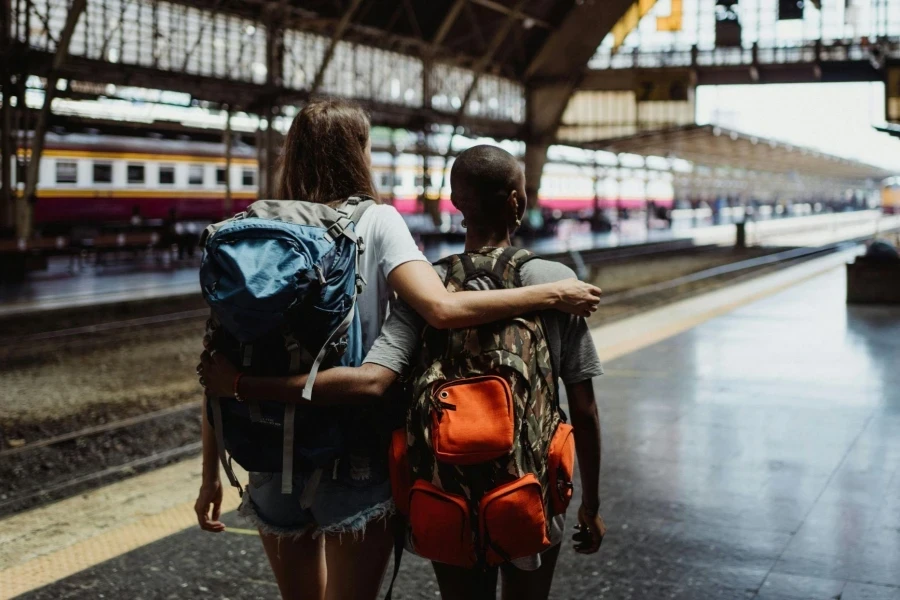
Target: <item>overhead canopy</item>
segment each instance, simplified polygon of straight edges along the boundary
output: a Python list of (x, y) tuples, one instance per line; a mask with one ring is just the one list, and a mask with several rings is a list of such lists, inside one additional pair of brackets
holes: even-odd
[(888, 170), (778, 141), (758, 137), (712, 125), (689, 125), (578, 144), (585, 147), (618, 153), (659, 156), (688, 160), (693, 163), (713, 167), (724, 167), (774, 173), (793, 174), (831, 179), (856, 180), (879, 180), (896, 175)]

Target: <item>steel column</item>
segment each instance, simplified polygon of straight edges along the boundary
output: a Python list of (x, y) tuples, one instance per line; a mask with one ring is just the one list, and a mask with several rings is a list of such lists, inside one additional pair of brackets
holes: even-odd
[(11, 55), (11, 30), (12, 4), (11, 0), (2, 0), (0, 19), (2, 18), (0, 36), (0, 87), (4, 98), (0, 107), (0, 169), (0, 231), (5, 231), (13, 226), (13, 212), (14, 196), (12, 186), (12, 170), (15, 157), (12, 141), (12, 126), (10, 103), (10, 99), (14, 94), (12, 88)]
[(233, 205), (231, 181), (232, 151), (233, 138), (231, 124), (231, 118), (232, 112), (230, 107), (226, 107), (226, 120), (223, 141), (225, 148), (225, 195), (223, 208), (225, 218), (230, 217), (234, 213)]
[(20, 240), (31, 237), (33, 227), (32, 218), (33, 206), (36, 200), (36, 193), (39, 176), (40, 164), (51, 107), (59, 78), (59, 72), (68, 55), (69, 45), (79, 19), (86, 7), (87, 0), (73, 0), (60, 35), (50, 72), (46, 81), (44, 102), (38, 114), (30, 147), (31, 153), (28, 162), (24, 194), (16, 201), (16, 235)]

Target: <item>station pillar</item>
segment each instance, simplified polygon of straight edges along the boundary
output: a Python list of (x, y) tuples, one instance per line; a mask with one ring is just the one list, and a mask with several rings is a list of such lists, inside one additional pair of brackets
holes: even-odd
[(0, 87), (3, 97), (0, 107), (0, 236), (12, 229), (14, 224), (13, 217), (13, 206), (15, 197), (12, 187), (12, 171), (16, 159), (13, 138), (11, 109), (9, 99), (14, 95), (11, 65), (11, 0), (0, 0), (0, 64)]

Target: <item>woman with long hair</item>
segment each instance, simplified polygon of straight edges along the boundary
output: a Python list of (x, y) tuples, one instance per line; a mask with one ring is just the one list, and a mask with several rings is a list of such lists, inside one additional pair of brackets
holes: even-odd
[[(293, 494), (282, 494), (280, 473), (253, 473), (239, 512), (256, 524), (283, 599), (365, 599), (377, 596), (394, 541), (388, 521), (394, 510), (386, 462), (390, 423), (386, 423), (377, 404), (364, 408), (371, 411), (370, 431), (353, 431), (354, 443), (349, 455), (336, 462), (333, 472), (313, 479), (312, 474), (295, 474)], [(598, 302), (601, 290), (576, 279), (512, 290), (449, 293), (418, 248), (400, 215), (392, 206), (376, 205), (365, 212), (356, 231), (367, 243), (358, 268), (368, 284), (358, 300), (364, 355), (374, 343), (386, 318), (391, 298), (395, 293), (435, 328), (474, 326), (539, 310), (556, 309), (582, 316), (592, 313)], [(278, 171), (278, 198), (286, 200), (297, 200), (338, 205), (351, 196), (363, 195), (378, 199), (370, 174), (371, 159), (368, 116), (357, 106), (344, 101), (329, 100), (310, 103), (297, 114), (286, 137)], [(224, 531), (224, 525), (218, 519), (223, 494), (215, 436), (205, 419), (203, 425), (203, 478), (195, 508), (201, 528), (210, 532)], [(305, 491), (314, 497), (308, 510), (299, 505)]]

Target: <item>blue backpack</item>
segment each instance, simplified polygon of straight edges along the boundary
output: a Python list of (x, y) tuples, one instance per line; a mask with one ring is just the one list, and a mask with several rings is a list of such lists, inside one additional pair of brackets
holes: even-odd
[[(245, 374), (272, 376), (309, 373), (302, 397), (309, 401), (317, 371), (332, 366), (358, 366), (363, 359), (360, 319), (355, 309), (357, 298), (366, 283), (358, 269), (365, 242), (355, 233), (360, 217), (375, 201), (364, 197), (351, 197), (340, 208), (300, 201), (259, 200), (233, 218), (207, 227), (200, 241), (205, 251), (200, 269), (201, 291), (212, 312), (206, 328), (217, 351), (222, 352)], [(353, 414), (348, 407), (304, 407), (298, 411), (296, 405), (262, 401), (241, 402), (232, 397), (207, 398), (207, 417), (215, 430), (220, 458), (230, 482), (243, 493), (229, 460), (233, 460), (249, 471), (282, 473), (282, 493), (291, 493), (294, 470), (307, 472), (325, 468), (343, 455)]]

